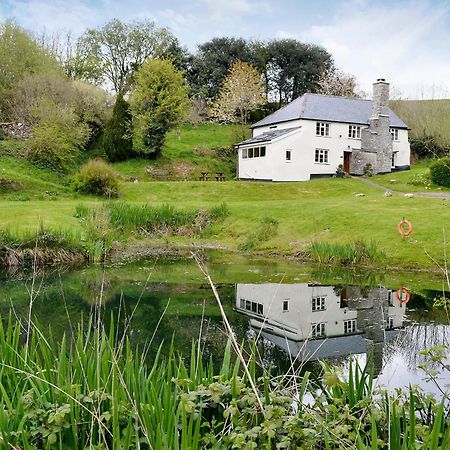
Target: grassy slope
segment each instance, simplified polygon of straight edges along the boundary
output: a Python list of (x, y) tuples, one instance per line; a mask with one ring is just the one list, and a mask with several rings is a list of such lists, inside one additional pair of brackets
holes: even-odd
[[(156, 182), (126, 183), (122, 185), (123, 199), (130, 201), (143, 201), (155, 204), (167, 202), (183, 207), (209, 207), (225, 201), (232, 214), (220, 224), (214, 226), (208, 236), (195, 241), (222, 245), (235, 250), (258, 226), (260, 219), (265, 216), (271, 216), (279, 222), (278, 232), (267, 241), (258, 243), (259, 250), (293, 254), (303, 249), (313, 239), (337, 242), (348, 242), (358, 238), (375, 239), (388, 255), (387, 264), (423, 267), (433, 267), (433, 263), (426, 254), (425, 250), (435, 257), (442, 255), (443, 247), (442, 229), (450, 222), (450, 211), (448, 202), (437, 199), (405, 198), (400, 196), (384, 197), (383, 192), (353, 179), (324, 179), (309, 182), (276, 184), (253, 182)], [(75, 207), (81, 200), (61, 199), (53, 202), (39, 201), (18, 202), (0, 201), (0, 228), (5, 226), (26, 228), (38, 226), (40, 220), (54, 227), (81, 227), (73, 215)], [(396, 230), (396, 225), (403, 216), (411, 220), (415, 228), (411, 239), (402, 242)], [(186, 237), (168, 238), (173, 244), (190, 244), (194, 239)], [(365, 197), (354, 197), (358, 193), (364, 193)]]
[[(214, 226), (208, 235), (196, 241), (221, 245), (234, 250), (259, 228), (261, 217), (270, 216), (279, 222), (277, 233), (265, 242), (258, 242), (257, 250), (294, 254), (304, 249), (313, 240), (325, 240), (335, 242), (348, 242), (356, 238), (375, 239), (388, 255), (390, 265), (434, 266), (424, 251), (428, 251), (435, 257), (442, 255), (443, 245), (442, 230), (449, 222), (450, 214), (447, 202), (437, 199), (406, 198), (398, 196), (384, 197), (383, 192), (353, 179), (325, 179), (301, 183), (217, 182), (126, 182), (122, 183), (122, 198), (128, 202), (171, 203), (181, 207), (207, 208), (226, 202), (231, 212), (230, 216), (221, 223)], [(36, 229), (41, 222), (52, 228), (81, 229), (81, 223), (73, 216), (77, 203), (96, 204), (100, 201), (71, 195), (66, 180), (48, 171), (36, 169), (25, 160), (2, 155), (0, 151), (0, 176), (20, 180), (25, 187), (22, 193), (0, 194), (0, 229), (7, 226), (14, 230)], [(224, 126), (203, 126), (192, 129), (184, 127), (180, 142), (174, 133), (167, 140), (166, 156), (153, 164), (163, 165), (165, 161), (184, 161), (200, 165), (213, 161), (220, 165), (212, 156), (200, 156), (190, 150), (205, 141), (212, 147), (225, 145), (233, 139), (233, 128)], [(402, 191), (424, 190), (406, 183), (415, 173), (426, 171), (426, 163), (421, 163), (410, 172), (397, 173), (373, 178), (377, 183)], [(147, 180), (145, 168), (149, 161), (131, 161), (115, 165), (122, 174)], [(412, 238), (403, 242), (397, 234), (396, 225), (403, 216), (411, 220), (415, 228)], [(175, 237), (168, 240), (174, 244), (189, 244), (193, 239), (186, 237)], [(366, 193), (365, 197), (354, 197), (358, 193)], [(398, 181), (394, 184), (390, 183), (391, 178)]]
[(227, 179), (234, 178), (236, 165), (234, 152), (230, 152), (226, 155), (218, 149), (231, 148), (233, 144), (239, 141), (241, 137), (239, 133), (240, 128), (232, 125), (202, 124), (195, 127), (186, 125), (169, 133), (166, 140), (166, 144), (161, 157), (155, 161), (139, 159), (114, 164), (115, 169), (122, 175), (148, 181), (150, 177), (146, 171), (147, 167), (165, 172), (170, 179), (197, 179), (203, 170), (213, 175), (217, 172), (222, 172), (226, 175)]

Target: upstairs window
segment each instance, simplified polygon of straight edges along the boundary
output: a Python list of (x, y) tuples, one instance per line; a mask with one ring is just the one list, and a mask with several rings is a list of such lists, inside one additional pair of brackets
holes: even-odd
[(316, 136), (329, 136), (329, 123), (321, 122), (316, 122)]
[(318, 297), (313, 297), (312, 300), (312, 311), (322, 311), (326, 309), (325, 306), (325, 297), (320, 296)]
[(329, 157), (328, 159), (329, 150), (325, 149), (315, 149), (315, 162), (318, 163), (328, 163)]
[(390, 128), (390, 132), (392, 137), (392, 140), (397, 141), (399, 140), (399, 135), (398, 131), (400, 130), (394, 128)]
[(356, 331), (356, 319), (349, 319), (351, 320), (346, 320), (343, 322), (344, 328), (344, 334), (355, 333)]
[(361, 126), (353, 125), (349, 125), (348, 137), (354, 139), (360, 139), (361, 137)]

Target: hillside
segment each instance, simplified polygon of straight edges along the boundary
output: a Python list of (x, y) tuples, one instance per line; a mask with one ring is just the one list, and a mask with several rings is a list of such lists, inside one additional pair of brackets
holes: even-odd
[(435, 136), (442, 145), (450, 146), (450, 99), (434, 99), (432, 100), (398, 100), (390, 102), (390, 106), (395, 112), (411, 129), (410, 134), (413, 138), (424, 135)]

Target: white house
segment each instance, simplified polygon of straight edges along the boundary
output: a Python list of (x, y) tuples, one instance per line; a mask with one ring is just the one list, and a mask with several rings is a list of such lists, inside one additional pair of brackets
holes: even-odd
[(360, 288), (351, 286), (338, 290), (334, 287), (303, 283), (293, 284), (265, 283), (261, 284), (236, 284), (236, 310), (249, 316), (252, 329), (260, 330), (264, 337), (290, 353), (295, 357), (300, 354), (303, 360), (316, 359), (366, 353), (372, 345), (377, 360), (376, 367), (381, 368), (382, 362), (382, 351), (384, 343), (395, 336), (398, 329), (402, 327), (406, 306), (396, 300), (394, 291), (384, 288), (368, 289), (364, 292)]
[(314, 94), (305, 94), (252, 126), (252, 138), (237, 144), (238, 156), (238, 175), (239, 179), (277, 181), (304, 181), (314, 178), (332, 176), (341, 163), (346, 172), (357, 175), (362, 175), (369, 165), (374, 173), (385, 173), (397, 170), (410, 169), (410, 148), (408, 138), (408, 126), (388, 107), (389, 95), (389, 84), (380, 78), (374, 85), (373, 100), (369, 100)]

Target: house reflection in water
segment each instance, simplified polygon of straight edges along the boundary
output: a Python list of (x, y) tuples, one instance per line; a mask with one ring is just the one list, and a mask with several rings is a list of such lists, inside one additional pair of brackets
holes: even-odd
[(375, 373), (380, 373), (383, 362), (383, 344), (392, 339), (402, 326), (405, 306), (395, 299), (395, 292), (385, 288), (338, 287), (308, 284), (236, 284), (236, 309), (249, 316), (251, 328), (261, 331), (262, 336), (301, 360), (325, 359), (365, 353), (372, 350), (374, 355)]

